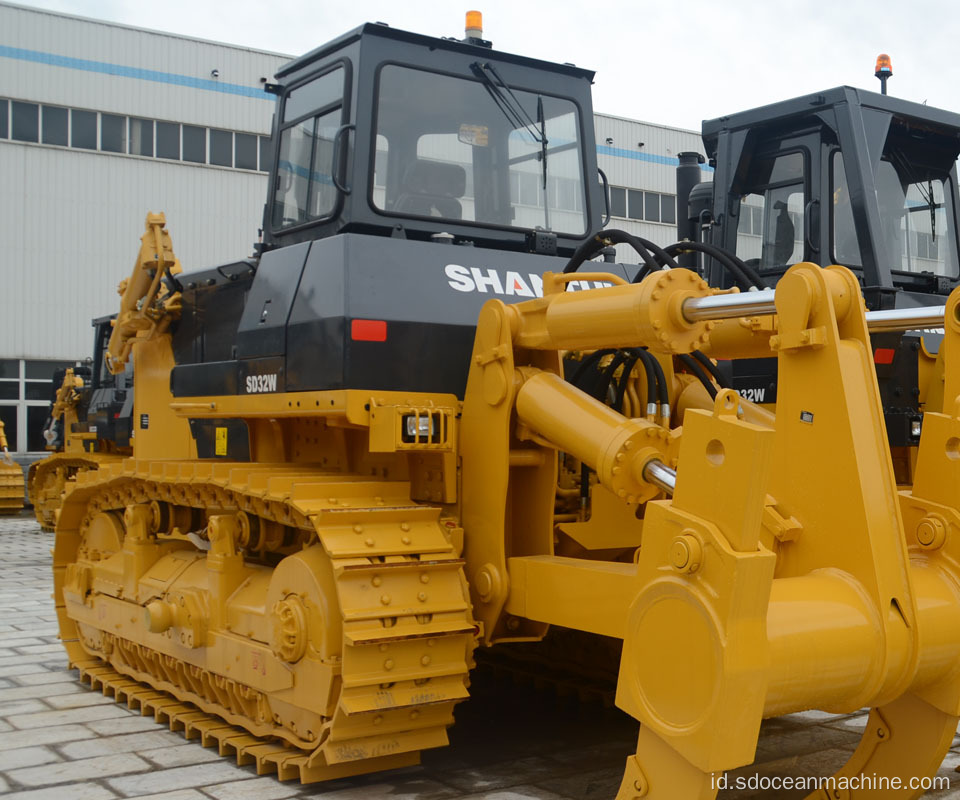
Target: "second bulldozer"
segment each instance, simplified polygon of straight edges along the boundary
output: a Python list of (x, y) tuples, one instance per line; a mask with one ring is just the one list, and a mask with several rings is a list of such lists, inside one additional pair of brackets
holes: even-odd
[(28, 472), (28, 493), (37, 520), (44, 529), (53, 530), (62, 495), (67, 483), (80, 472), (122, 459), (132, 453), (130, 438), (133, 407), (132, 370), (116, 375), (109, 372), (103, 361), (112, 326), (112, 316), (92, 321), (95, 332), (93, 358), (90, 365), (64, 369), (60, 385), (56, 386), (60, 373), (54, 376), (55, 387), (49, 416), (44, 427), (44, 435), (52, 454), (30, 465)]
[(9, 453), (4, 424), (0, 420), (0, 475), (0, 514), (16, 513), (24, 507), (24, 477), (22, 467), (14, 461)]

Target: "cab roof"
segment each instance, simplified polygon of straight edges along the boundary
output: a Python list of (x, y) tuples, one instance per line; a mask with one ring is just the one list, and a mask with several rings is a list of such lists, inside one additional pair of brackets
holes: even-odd
[(508, 53), (450, 38), (438, 38), (393, 28), (383, 23), (366, 23), (324, 44), (284, 65), (276, 74), (277, 80), (302, 70), (313, 62), (323, 58), (365, 37), (378, 37), (461, 53), (470, 52), (490, 58), (493, 53), (495, 61), (512, 63), (586, 79), (592, 82), (595, 72), (568, 64), (561, 64)]

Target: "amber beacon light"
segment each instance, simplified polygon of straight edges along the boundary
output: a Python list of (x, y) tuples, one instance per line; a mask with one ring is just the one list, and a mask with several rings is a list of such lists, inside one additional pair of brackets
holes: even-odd
[(886, 54), (879, 54), (876, 61), (875, 75), (881, 82), (881, 94), (887, 95), (887, 79), (893, 75), (891, 57)]
[(466, 11), (465, 31), (465, 35), (468, 39), (472, 38), (481, 39), (483, 34), (482, 27), (482, 12), (474, 10)]

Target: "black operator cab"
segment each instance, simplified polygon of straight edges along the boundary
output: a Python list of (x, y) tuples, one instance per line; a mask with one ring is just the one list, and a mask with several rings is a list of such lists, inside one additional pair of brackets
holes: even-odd
[(181, 276), (184, 310), (174, 330), (173, 394), (178, 397), (349, 389), (464, 393), (479, 310), (493, 296), (512, 303), (541, 295), (544, 271), (561, 271), (572, 253), (602, 227), (605, 202), (597, 170), (591, 97), (592, 71), (498, 52), (481, 39), (437, 39), (369, 23), (281, 68), (269, 90), (278, 94), (273, 133), (274, 158), (257, 258)]
[(498, 52), (473, 40), (465, 42), (423, 36), (369, 23), (285, 66), (277, 75), (279, 100), (274, 129), (275, 163), (264, 221), (265, 248), (278, 247), (346, 232), (382, 234), (425, 240), (440, 232), (496, 249), (540, 251), (535, 232), (555, 233), (557, 252), (570, 252), (601, 224), (603, 200), (597, 181), (590, 90), (593, 72)]
[(711, 241), (754, 265), (771, 287), (789, 266), (800, 261), (849, 266), (860, 278), (868, 305), (874, 309), (939, 303), (929, 295), (946, 295), (959, 282), (956, 161), (960, 151), (960, 115), (923, 105), (846, 86), (704, 122), (703, 137), (708, 154), (715, 164)]

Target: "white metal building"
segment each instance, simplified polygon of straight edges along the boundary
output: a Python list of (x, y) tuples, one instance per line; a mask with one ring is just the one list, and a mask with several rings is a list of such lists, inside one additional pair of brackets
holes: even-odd
[[(130, 272), (147, 211), (165, 211), (176, 252), (187, 271), (249, 255), (258, 233), (266, 189), (267, 147), (275, 98), (262, 89), (289, 56), (88, 19), (0, 2), (0, 240), (4, 245), (0, 326), (0, 413), (14, 452), (42, 451), (40, 431), (48, 409), (54, 368), (91, 356), (91, 319), (116, 311), (115, 285)], [(598, 114), (595, 118), (598, 159), (612, 186), (612, 224), (664, 244), (675, 241), (675, 168), (677, 152), (703, 149), (698, 133)], [(621, 248), (620, 259), (636, 263), (633, 252)]]

